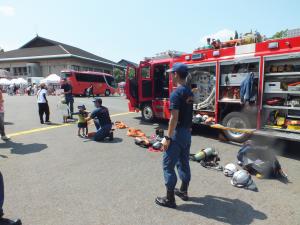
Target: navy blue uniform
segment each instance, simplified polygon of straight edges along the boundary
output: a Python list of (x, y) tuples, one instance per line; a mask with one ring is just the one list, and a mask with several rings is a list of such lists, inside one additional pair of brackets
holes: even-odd
[(105, 137), (109, 136), (111, 128), (112, 128), (112, 123), (110, 117), (109, 112), (107, 108), (103, 106), (100, 106), (100, 107), (96, 109), (92, 112), (90, 117), (93, 119), (97, 130), (95, 135), (94, 138), (95, 141), (100, 141), (104, 140)]
[(69, 107), (68, 113), (70, 118), (71, 117), (72, 119), (72, 115), (74, 111), (74, 105), (73, 107), (74, 101), (73, 95), (72, 93), (72, 86), (70, 84), (66, 83), (66, 84), (61, 85), (61, 89), (65, 90), (64, 91), (64, 92), (68, 92), (71, 91), (70, 93), (65, 94), (65, 99), (66, 103)]
[(180, 178), (183, 182), (189, 184), (191, 177), (189, 162), (189, 157), (191, 142), (191, 131), (193, 107), (193, 94), (190, 89), (186, 86), (180, 86), (174, 91), (173, 91), (170, 97), (170, 110), (179, 110), (179, 114), (178, 123), (173, 135), (169, 148), (165, 152), (163, 158), (163, 170), (164, 174), (165, 184), (168, 190), (174, 190), (177, 182), (177, 177), (175, 171), (175, 166), (177, 166), (178, 174)]

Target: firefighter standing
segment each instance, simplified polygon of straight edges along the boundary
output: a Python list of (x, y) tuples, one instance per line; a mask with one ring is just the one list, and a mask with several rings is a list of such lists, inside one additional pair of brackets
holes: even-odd
[[(167, 134), (162, 141), (164, 153), (163, 158), (163, 170), (167, 194), (165, 197), (157, 197), (155, 200), (156, 204), (166, 207), (174, 208), (176, 207), (175, 196), (176, 195), (186, 202), (188, 199), (188, 188), (191, 177), (189, 161), (189, 157), (191, 142), (191, 131), (193, 107), (193, 94), (188, 86), (186, 86), (186, 78), (188, 74), (188, 70), (186, 65), (181, 63), (175, 63), (172, 68), (167, 71), (172, 73), (174, 82), (177, 82), (177, 87), (175, 91), (173, 91), (170, 97), (170, 110), (171, 114)], [(175, 165), (177, 168), (179, 177), (182, 181), (180, 189), (176, 189), (177, 177), (175, 171)]]

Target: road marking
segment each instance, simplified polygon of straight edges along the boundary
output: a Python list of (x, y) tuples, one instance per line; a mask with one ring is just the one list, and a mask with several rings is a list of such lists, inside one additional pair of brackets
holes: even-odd
[[(6, 135), (9, 137), (13, 137), (23, 135), (39, 132), (53, 129), (69, 126), (75, 124), (73, 123), (66, 123), (68, 124), (63, 124), (50, 126), (41, 128), (36, 128), (28, 130), (18, 132)], [(124, 113), (112, 114), (111, 117), (119, 116), (124, 115), (130, 114), (134, 112), (126, 112)]]
[(37, 128), (29, 130), (22, 131), (10, 134), (8, 134), (9, 137), (13, 137), (21, 135), (29, 134), (37, 132), (44, 131), (57, 128), (63, 127), (71, 125), (72, 124), (62, 124), (60, 125), (49, 126), (47, 127), (41, 128)]

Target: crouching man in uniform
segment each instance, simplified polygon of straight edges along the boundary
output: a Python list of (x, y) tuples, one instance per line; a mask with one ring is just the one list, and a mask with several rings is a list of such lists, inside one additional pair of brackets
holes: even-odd
[(96, 108), (90, 115), (90, 116), (86, 118), (86, 120), (87, 122), (93, 119), (96, 128), (96, 132), (94, 136), (94, 140), (97, 141), (102, 141), (107, 137), (109, 137), (109, 140), (112, 141), (113, 139), (112, 124), (109, 113), (108, 109), (106, 107), (102, 106), (102, 99), (100, 98), (96, 98), (94, 101), (95, 106)]
[[(193, 107), (193, 94), (188, 86), (186, 86), (186, 78), (188, 74), (188, 70), (186, 65), (181, 63), (175, 63), (172, 68), (166, 72), (171, 72), (173, 78), (173, 82), (177, 82), (177, 87), (175, 91), (173, 91), (170, 97), (170, 110), (171, 114), (167, 134), (162, 141), (164, 153), (163, 158), (163, 172), (167, 193), (165, 197), (157, 197), (155, 200), (156, 204), (166, 207), (176, 208), (175, 195), (176, 195), (186, 202), (188, 199), (188, 188), (191, 177), (189, 161), (189, 157), (191, 142), (191, 131)], [(182, 183), (180, 189), (176, 189), (177, 177), (175, 171), (175, 166), (177, 167), (178, 173)]]

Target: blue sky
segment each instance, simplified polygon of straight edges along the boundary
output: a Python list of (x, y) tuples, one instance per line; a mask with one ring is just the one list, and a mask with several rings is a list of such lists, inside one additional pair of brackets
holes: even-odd
[(201, 45), (205, 37), (214, 34), (226, 34), (237, 30), (240, 34), (256, 29), (267, 36), (271, 36), (277, 31), (288, 28), (300, 28), (300, 15), (299, 11), (300, 1), (293, 0), (277, 1), (266, 0), (238, 1), (233, 0), (229, 1), (211, 1), (193, 0), (189, 1), (169, 0), (129, 0), (123, 1), (119, 0), (87, 0), (83, 1), (57, 0), (46, 1), (36, 0), (0, 0), (0, 46), (6, 50), (16, 49), (34, 37), (37, 33), (41, 36), (75, 46), (114, 61), (118, 61), (123, 58), (137, 62), (144, 58), (169, 49), (190, 52)]

